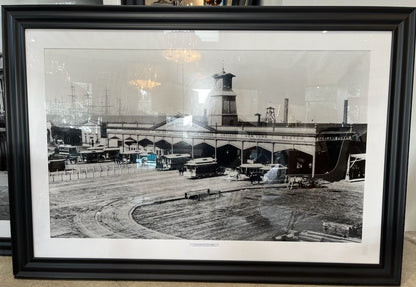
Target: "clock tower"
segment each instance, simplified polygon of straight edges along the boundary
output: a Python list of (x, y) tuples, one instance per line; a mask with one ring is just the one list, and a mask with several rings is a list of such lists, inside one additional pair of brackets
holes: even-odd
[(236, 96), (232, 89), (232, 78), (236, 76), (228, 72), (227, 74), (223, 69), (222, 73), (213, 75), (215, 82), (215, 88), (210, 92), (209, 97), (209, 119), (208, 123), (212, 126), (235, 126), (238, 124), (238, 120), (236, 102)]

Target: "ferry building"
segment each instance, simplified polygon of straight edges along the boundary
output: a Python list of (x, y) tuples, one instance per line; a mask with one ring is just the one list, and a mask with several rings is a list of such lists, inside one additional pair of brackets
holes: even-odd
[(266, 119), (261, 120), (259, 113), (257, 122), (241, 122), (238, 117), (236, 101), (237, 97), (232, 88), (232, 80), (235, 75), (223, 71), (214, 75), (215, 87), (209, 94), (209, 109), (207, 114), (201, 117), (186, 115), (168, 116), (163, 118), (157, 117), (138, 117), (136, 121), (132, 120), (121, 122), (109, 121), (104, 124), (104, 130), (103, 134), (109, 147), (120, 147), (124, 150), (129, 149), (143, 149), (154, 152), (159, 155), (170, 154), (189, 153), (192, 158), (207, 157), (214, 157), (220, 165), (228, 167), (236, 167), (242, 164), (258, 162), (265, 164), (280, 163), (288, 167), (290, 173), (332, 176), (336, 179), (345, 178), (345, 174), (352, 168), (355, 162), (364, 177), (363, 154), (365, 154), (367, 124), (346, 124), (346, 107), (344, 111), (344, 122), (339, 124), (288, 123), (288, 100), (285, 99), (284, 123), (276, 123), (273, 108), (268, 107)]

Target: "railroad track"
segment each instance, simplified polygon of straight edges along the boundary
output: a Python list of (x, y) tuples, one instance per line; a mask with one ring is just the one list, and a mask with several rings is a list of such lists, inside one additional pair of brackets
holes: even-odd
[(190, 180), (178, 175), (177, 171), (169, 171), (159, 172), (155, 171), (148, 173), (141, 173), (106, 177), (105, 181), (99, 178), (67, 182), (59, 182), (50, 184), (51, 230), (52, 237), (62, 237), (79, 234), (79, 237), (110, 238), (177, 238), (174, 236), (151, 230), (135, 222), (131, 217), (131, 213), (137, 206), (177, 198), (183, 198), (186, 191), (190, 191), (201, 186), (208, 188), (214, 186), (225, 189), (231, 185), (238, 187), (243, 187), (250, 183), (244, 182), (230, 182), (224, 177), (209, 178), (198, 180)]

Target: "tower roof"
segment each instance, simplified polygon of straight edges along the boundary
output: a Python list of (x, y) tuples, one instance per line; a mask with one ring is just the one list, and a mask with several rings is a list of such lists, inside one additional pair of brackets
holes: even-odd
[(214, 78), (216, 82), (216, 86), (217, 90), (220, 89), (221, 89), (224, 91), (228, 90), (232, 90), (232, 78), (236, 76), (230, 73), (226, 73), (224, 69), (223, 68), (222, 73), (213, 75), (213, 79)]
[(214, 74), (212, 77), (215, 79), (224, 78), (230, 78), (235, 77), (235, 75), (231, 73), (226, 73), (223, 69), (222, 73), (218, 74)]

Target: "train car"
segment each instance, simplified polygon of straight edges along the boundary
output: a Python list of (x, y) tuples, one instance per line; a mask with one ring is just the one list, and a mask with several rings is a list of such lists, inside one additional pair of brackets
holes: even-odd
[(113, 161), (117, 161), (117, 160), (119, 157), (120, 152), (120, 148), (104, 148), (103, 151), (105, 155), (105, 159), (108, 160)]
[(263, 172), (265, 165), (260, 163), (245, 163), (247, 164), (242, 164), (239, 166), (237, 168), (239, 174), (243, 174), (247, 176), (249, 176), (254, 173), (259, 173)]
[(53, 159), (48, 161), (48, 168), (49, 172), (65, 171), (65, 159)]
[(139, 151), (127, 151), (125, 152), (120, 152), (116, 161), (121, 164), (122, 163), (137, 163), (140, 159), (140, 155)]
[(183, 168), (184, 164), (192, 158), (189, 154), (169, 154), (167, 155), (162, 155), (157, 161), (156, 168), (159, 170), (173, 170)]
[(59, 145), (58, 148), (60, 157), (61, 156), (62, 156), (72, 164), (74, 164), (78, 162), (78, 155), (79, 157), (78, 151), (76, 146), (68, 145)]
[(151, 152), (146, 154), (147, 162), (148, 164), (153, 165), (155, 166), (156, 164), (157, 159), (157, 155), (155, 153)]
[(79, 153), (80, 161), (86, 163), (94, 163), (103, 162), (105, 159), (105, 154), (103, 150), (84, 150), (86, 151), (82, 151)]
[(266, 183), (280, 183), (285, 181), (287, 173), (288, 168), (281, 164), (269, 164), (267, 165), (259, 163), (248, 163), (240, 165), (238, 168), (237, 166), (238, 175), (244, 175), (248, 177), (252, 183), (256, 181), (257, 183), (262, 181)]
[(190, 178), (198, 178), (218, 176), (224, 174), (225, 169), (220, 167), (215, 159), (210, 157), (205, 158), (200, 158), (191, 160), (187, 162), (184, 166), (184, 171), (183, 173), (185, 177)]
[(157, 156), (155, 153), (151, 152), (145, 152), (139, 154), (139, 160), (135, 162), (137, 162), (139, 164), (146, 165), (146, 166), (155, 168), (157, 165)]

